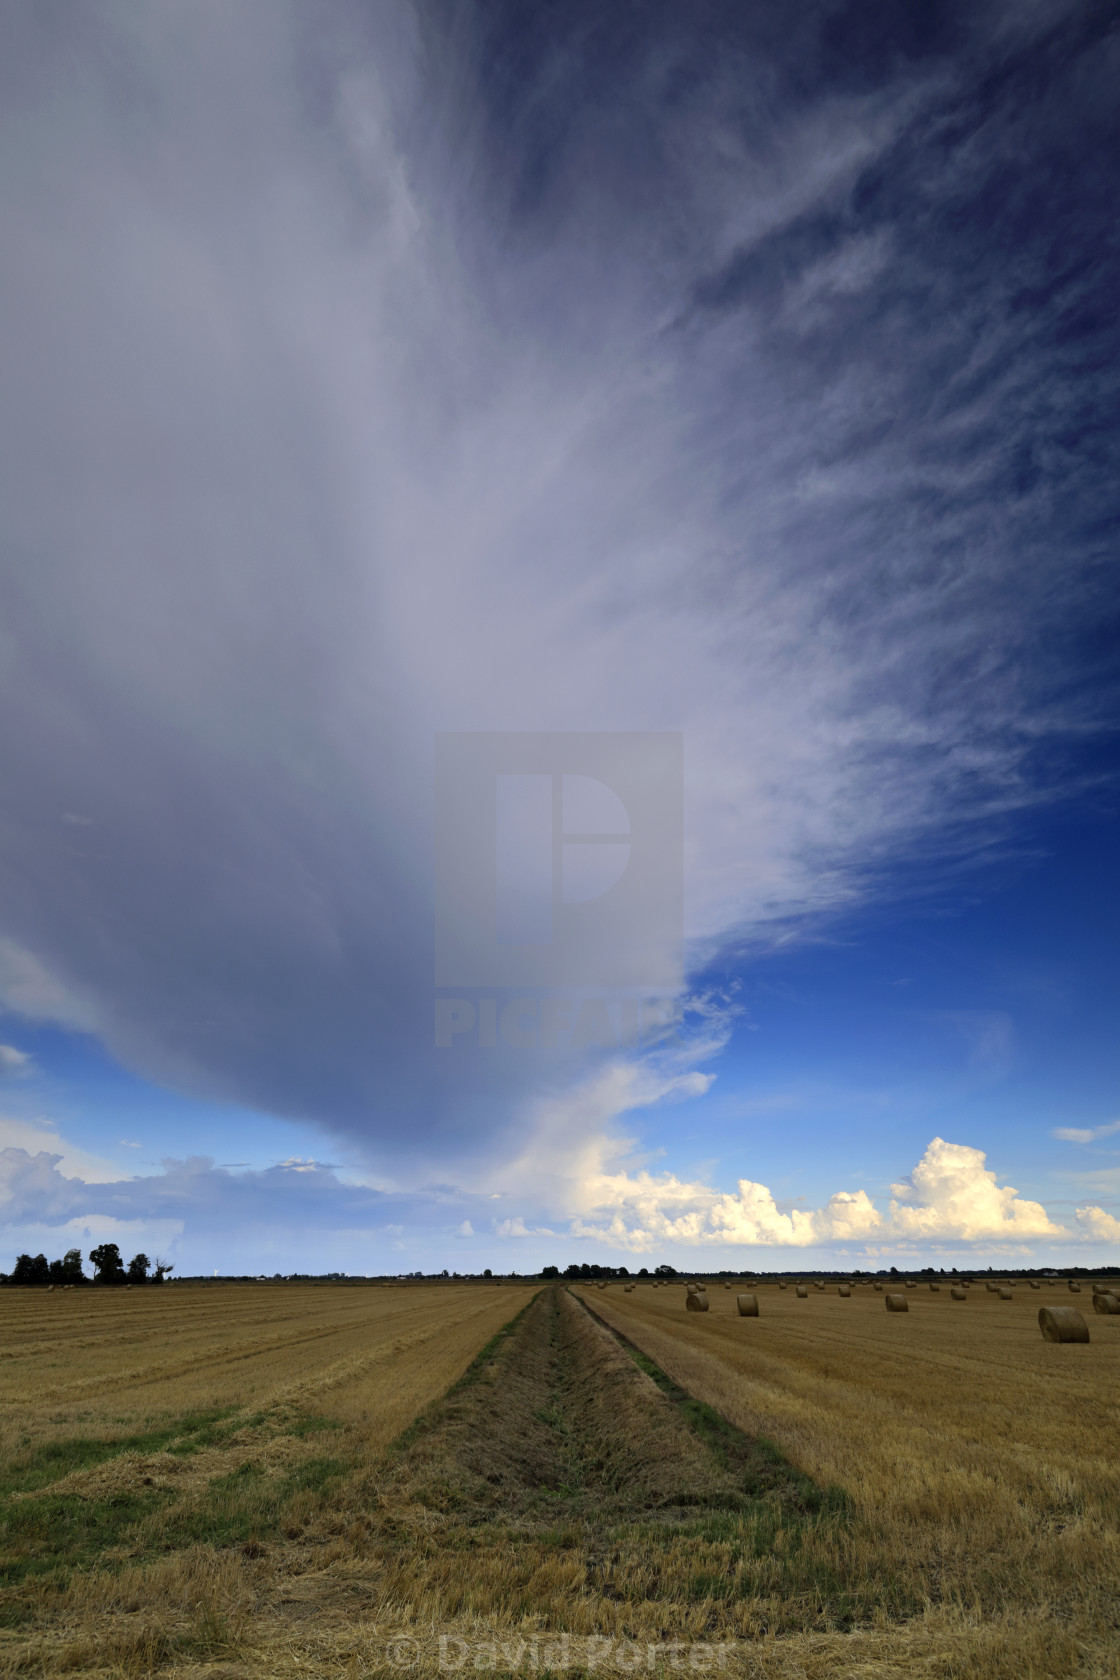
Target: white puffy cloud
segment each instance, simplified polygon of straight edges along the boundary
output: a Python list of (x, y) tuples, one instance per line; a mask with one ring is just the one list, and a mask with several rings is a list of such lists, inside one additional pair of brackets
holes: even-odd
[[(609, 1123), (627, 1109), (692, 1093), (686, 1071), (617, 1064), (606, 1068), (583, 1086), (546, 1106), (537, 1116), (538, 1129), (502, 1183), (505, 1190), (570, 1219), (569, 1234), (640, 1252), (674, 1246), (712, 1245), (805, 1248), (854, 1243), (970, 1242), (983, 1239), (1035, 1239), (1067, 1235), (1039, 1203), (1021, 1198), (1013, 1187), (1000, 1185), (982, 1150), (935, 1137), (907, 1179), (893, 1185), (888, 1210), (880, 1211), (865, 1188), (836, 1190), (820, 1208), (780, 1207), (768, 1185), (743, 1178), (732, 1192), (655, 1170), (633, 1153), (633, 1140), (614, 1134)], [(504, 1234), (529, 1233), (523, 1215), (503, 1222)]]
[(0, 1043), (0, 1076), (25, 1074), (30, 1071), (32, 1063), (30, 1055), (10, 1045)]
[(1120, 1220), (1098, 1206), (1089, 1205), (1076, 1209), (1075, 1216), (1086, 1239), (1104, 1240), (1113, 1243), (1120, 1242)]
[(635, 1174), (617, 1173), (599, 1180), (597, 1213), (610, 1212), (607, 1220), (573, 1220), (573, 1235), (599, 1236), (616, 1245), (645, 1251), (668, 1244), (707, 1244), (751, 1246), (807, 1247), (880, 1235), (884, 1221), (865, 1191), (835, 1193), (823, 1209), (780, 1211), (768, 1186), (740, 1179), (736, 1193), (720, 1193), (703, 1184), (683, 1182), (671, 1174), (657, 1175), (644, 1171)]
[(494, 1226), (495, 1235), (502, 1238), (552, 1237), (557, 1233), (546, 1227), (538, 1227), (531, 1229), (527, 1227), (522, 1216), (496, 1222)]
[(1063, 1229), (1053, 1223), (1040, 1203), (1021, 1199), (1012, 1187), (999, 1187), (996, 1173), (986, 1167), (986, 1155), (978, 1149), (934, 1138), (908, 1180), (891, 1186), (890, 1224), (895, 1234), (914, 1237), (949, 1237), (967, 1241), (990, 1237), (1037, 1237), (1062, 1235)]

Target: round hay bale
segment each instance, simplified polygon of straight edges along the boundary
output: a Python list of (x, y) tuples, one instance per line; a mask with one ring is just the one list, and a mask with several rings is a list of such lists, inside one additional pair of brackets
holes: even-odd
[(882, 1292), (884, 1286), (882, 1282), (876, 1279), (873, 1283), (873, 1289), (878, 1292)]
[(1013, 1299), (1013, 1292), (1011, 1288), (1006, 1286), (998, 1288), (998, 1297), (1002, 1300), (1009, 1301)]
[(706, 1312), (710, 1309), (706, 1295), (699, 1293), (693, 1293), (686, 1296), (686, 1310), (696, 1312)]
[(825, 1290), (826, 1286), (823, 1280), (814, 1280), (814, 1285), (817, 1290), (822, 1292)]
[(1091, 1287), (1093, 1295), (1102, 1294), (1112, 1294), (1116, 1293), (1117, 1286), (1115, 1284), (1103, 1283), (1093, 1283)]
[(1110, 1294), (1093, 1294), (1093, 1307), (1095, 1312), (1103, 1314), (1120, 1314), (1120, 1297)]
[(686, 1286), (686, 1292), (689, 1296), (700, 1292), (701, 1286), (694, 1282), (689, 1282)]
[(1086, 1343), (1090, 1340), (1088, 1326), (1080, 1312), (1074, 1307), (1041, 1307), (1037, 1315), (1042, 1336), (1049, 1342), (1071, 1342)]
[(796, 1296), (801, 1299), (808, 1299), (808, 1289), (806, 1285), (802, 1284), (798, 1284), (796, 1287)]
[(606, 1283), (601, 1281), (598, 1283), (598, 1287), (601, 1291), (606, 1289)]
[(733, 1287), (730, 1282), (725, 1282), (724, 1286), (725, 1290), (729, 1290)]
[(1039, 1290), (1041, 1287), (1040, 1280), (1032, 1279), (1028, 1280), (1030, 1289)]
[(1081, 1292), (1081, 1284), (1074, 1280), (1068, 1280), (1068, 1288), (1070, 1292), (1078, 1293)]
[(929, 1288), (931, 1292), (939, 1292), (940, 1286), (939, 1282), (929, 1282)]
[(778, 1287), (783, 1290), (788, 1287), (787, 1281), (779, 1280)]
[(842, 1284), (838, 1286), (838, 1295), (842, 1297), (850, 1297), (851, 1293), (850, 1285)]
[(893, 1293), (886, 1293), (885, 1298), (885, 1304), (887, 1312), (908, 1312), (908, 1300), (905, 1294)]
[(953, 1287), (950, 1292), (952, 1300), (961, 1301), (968, 1299), (967, 1293), (962, 1287)]
[(918, 1283), (914, 1280), (905, 1280), (905, 1289), (915, 1289)]
[(742, 1293), (737, 1295), (737, 1307), (739, 1316), (759, 1316), (759, 1309), (757, 1293)]

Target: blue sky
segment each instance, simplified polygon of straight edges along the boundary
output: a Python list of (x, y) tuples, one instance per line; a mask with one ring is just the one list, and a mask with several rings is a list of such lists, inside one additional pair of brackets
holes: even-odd
[[(107, 0), (76, 13), (8, 12), (0, 180), (6, 320), (0, 372), (0, 1257), (115, 1238), (192, 1270), (519, 1268), (583, 1258), (734, 1266), (1114, 1260), (1120, 1241), (1116, 847), (1116, 37), (1099, 5), (796, 5), (791, 8), (530, 6), (208, 4), (147, 17)], [(685, 1032), (670, 1046), (512, 1050), (433, 1045), (433, 750), (437, 733), (681, 734), (684, 753)]]

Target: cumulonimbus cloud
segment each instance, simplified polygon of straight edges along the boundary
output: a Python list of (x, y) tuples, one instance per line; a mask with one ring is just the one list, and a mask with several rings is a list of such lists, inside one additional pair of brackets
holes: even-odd
[[(1070, 124), (1112, 93), (1092, 29), (1051, 44), (1049, 7), (1016, 26), (1016, 51), (1041, 53), (1025, 98), (1001, 11), (978, 14), (967, 64), (884, 51), (870, 85), (839, 88), (810, 72), (833, 10), (808, 7), (802, 33), (754, 39), (747, 7), (727, 6), (724, 31), (689, 26), (690, 8), (637, 8), (633, 38), (561, 6), (502, 55), (494, 7), (464, 5), (452, 40), (405, 4), (337, 4), (328, 31), (293, 0), (204, 1), (176, 10), (5, 8), (1, 280), (8, 322), (0, 384), (0, 930), (0, 994), (15, 1010), (94, 1033), (123, 1063), (173, 1088), (319, 1121), (386, 1158), (431, 1150), (457, 1162), (513, 1133), (526, 1101), (559, 1076), (542, 1058), (440, 1062), (431, 1042), (430, 749), (435, 729), (683, 729), (688, 753), (690, 932), (698, 950), (765, 938), (857, 899), (892, 858), (952, 857), (999, 839), (1005, 818), (1062, 786), (1039, 744), (1093, 724), (1098, 708), (1051, 664), (1109, 603), (1097, 536), (1110, 515), (1111, 466), (1069, 438), (1105, 435), (1116, 355), (1112, 273), (1071, 264), (1112, 198), (1089, 115), (1081, 169), (1068, 171)], [(725, 1229), (802, 1230), (752, 1192), (720, 1203)], [(810, 1216), (821, 1230), (869, 1223), (859, 1195)], [(1062, 211), (1060, 238), (1032, 210), (1045, 197)], [(611, 100), (590, 94), (609, 51)], [(1014, 295), (1002, 252), (1016, 245)]]

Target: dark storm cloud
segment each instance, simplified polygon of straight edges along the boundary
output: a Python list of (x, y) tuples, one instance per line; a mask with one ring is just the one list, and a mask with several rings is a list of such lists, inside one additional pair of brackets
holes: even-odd
[(127, 1063), (173, 1086), (320, 1121), (381, 1150), (463, 1149), (507, 1129), (541, 1066), (480, 1057), (464, 1078), (431, 1050), (430, 770), (433, 729), (684, 729), (689, 770), (693, 934), (710, 943), (829, 909), (892, 858), (999, 837), (999, 819), (1088, 775), (1069, 745), (1099, 729), (1114, 499), (1115, 39), (1099, 7), (324, 7), (246, 4), (151, 12), (116, 5), (8, 10), (0, 199), (5, 222), (0, 585), (0, 993), (14, 1009), (93, 1030)]

